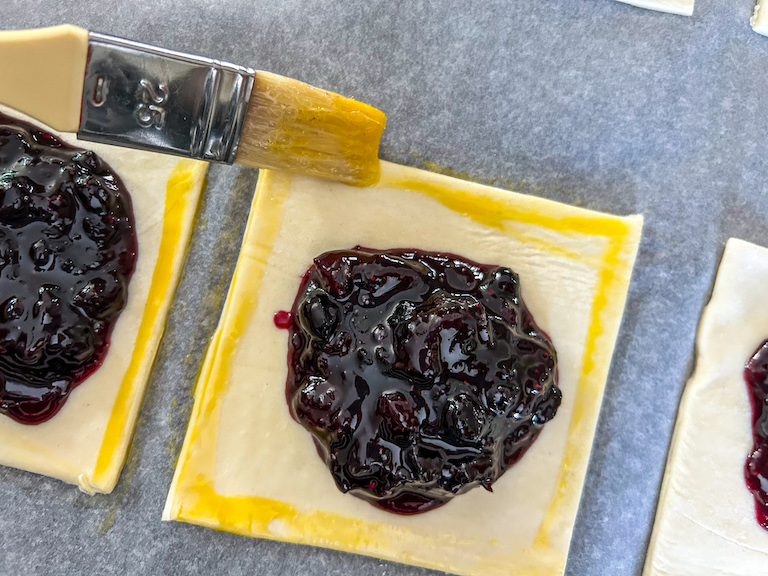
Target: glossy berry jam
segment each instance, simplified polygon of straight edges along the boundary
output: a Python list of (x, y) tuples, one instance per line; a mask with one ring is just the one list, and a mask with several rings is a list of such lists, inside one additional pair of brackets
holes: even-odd
[(126, 302), (128, 284), (135, 265), (137, 250), (133, 212), (130, 197), (120, 180), (96, 154), (70, 147), (51, 135), (31, 125), (0, 115), (0, 411), (21, 423), (36, 424), (51, 418), (61, 407), (72, 389), (100, 366), (107, 352), (111, 330)]
[(752, 492), (755, 502), (757, 519), (762, 527), (768, 529), (768, 342), (766, 340), (747, 363), (745, 371), (745, 377), (752, 407), (752, 427), (754, 444), (753, 451), (749, 454), (745, 466), (745, 477), (748, 489)]
[(292, 324), (292, 316), (290, 312), (284, 311), (279, 311), (275, 313), (273, 320), (276, 327), (283, 329), (289, 329)]
[(490, 490), (492, 483), (528, 450), (546, 422), (553, 418), (562, 398), (557, 385), (555, 348), (538, 327), (520, 297), (518, 276), (507, 268), (477, 264), (453, 255), (409, 250), (376, 251), (358, 247), (348, 251), (329, 252), (317, 257), (303, 280), (291, 314), (286, 395), (292, 416), (310, 432), (340, 491), (349, 492), (387, 510), (403, 514), (425, 512), (478, 485)]

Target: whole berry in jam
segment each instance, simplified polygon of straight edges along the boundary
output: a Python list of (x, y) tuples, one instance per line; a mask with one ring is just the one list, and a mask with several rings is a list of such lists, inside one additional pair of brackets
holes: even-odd
[(33, 424), (48, 420), (60, 409), (71, 390), (101, 365), (106, 354), (112, 329), (126, 302), (128, 284), (137, 258), (137, 245), (133, 212), (130, 197), (117, 175), (95, 153), (70, 147), (41, 129), (0, 114), (0, 412), (22, 423)]
[(317, 257), (305, 276), (290, 315), (287, 399), (293, 418), (311, 433), (319, 454), (328, 467), (339, 489), (353, 494), (389, 511), (408, 515), (428, 511), (479, 485), (491, 490), (492, 483), (521, 458), (559, 408), (561, 393), (557, 386), (556, 354), (552, 343), (538, 327), (521, 299), (518, 276), (508, 268), (478, 264), (456, 256), (408, 249), (377, 251), (358, 247), (352, 250), (329, 252)]

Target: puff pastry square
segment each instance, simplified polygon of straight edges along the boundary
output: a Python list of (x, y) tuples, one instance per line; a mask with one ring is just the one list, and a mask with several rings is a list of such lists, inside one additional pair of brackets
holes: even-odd
[(690, 16), (694, 13), (694, 0), (618, 0), (618, 1), (635, 6), (648, 9), (669, 13)]
[(680, 406), (663, 482), (653, 533), (644, 572), (644, 576), (697, 576), (704, 575), (754, 576), (768, 573), (768, 533), (756, 522), (754, 499), (744, 483), (744, 463), (753, 446), (751, 419), (752, 414), (744, 372), (746, 362), (768, 336), (768, 249), (737, 239), (730, 239), (726, 246), (710, 301), (703, 312), (698, 332), (696, 368), (686, 387)]
[[(207, 354), (195, 393), (195, 403), (163, 518), (181, 520), (245, 535), (332, 548), (462, 574), (489, 576), (506, 573), (552, 575), (563, 571), (606, 379), (641, 233), (642, 217), (615, 217), (384, 162), (379, 184), (363, 189), (270, 171), (262, 171), (239, 260), (221, 320)], [(558, 351), (563, 404), (524, 458), (493, 484), (494, 493), (476, 489), (429, 513), (407, 517), (390, 514), (339, 490), (317, 454), (309, 434), (290, 417), (285, 397), (287, 332), (274, 327), (274, 312), (291, 308), (302, 277), (315, 256), (329, 250), (349, 248), (359, 244), (373, 249), (408, 248), (455, 253), (476, 261), (509, 266), (520, 275), (523, 298), (540, 326), (551, 337)]]
[[(86, 493), (109, 493), (114, 488), (122, 468), (168, 313), (182, 269), (208, 164), (175, 157), (79, 141), (74, 134), (62, 134), (45, 128), (69, 144), (94, 151), (105, 160), (120, 177), (130, 193), (137, 227), (138, 253), (136, 268), (128, 288), (128, 301), (114, 328), (108, 353), (102, 366), (72, 391), (60, 412), (43, 424), (22, 425), (0, 414), (0, 464), (51, 476), (76, 485)], [(1, 112), (37, 125), (41, 123), (1, 106)]]
[(754, 7), (753, 13), (750, 22), (752, 29), (759, 34), (766, 36), (768, 36), (768, 2), (765, 0), (758, 0)]

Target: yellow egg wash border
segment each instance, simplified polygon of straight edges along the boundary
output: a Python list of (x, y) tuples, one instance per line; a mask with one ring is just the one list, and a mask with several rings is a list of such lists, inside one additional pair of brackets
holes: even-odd
[[(163, 322), (162, 308), (168, 308), (167, 301), (168, 293), (178, 276), (174, 271), (174, 263), (187, 246), (182, 240), (183, 227), (189, 207), (189, 196), (199, 178), (198, 172), (207, 170), (207, 164), (188, 160), (181, 160), (174, 167), (167, 181), (161, 240), (148, 294), (130, 362), (125, 372), (109, 418), (92, 477), (87, 483), (98, 492), (111, 492), (115, 485), (124, 462), (134, 423), (144, 394), (136, 394), (136, 390), (144, 386), (149, 376), (148, 369), (143, 370), (147, 356), (154, 356), (157, 350), (150, 347), (158, 342), (158, 322)], [(139, 243), (139, 258), (141, 253), (141, 247)]]
[[(604, 315), (621, 311), (641, 231), (641, 223), (528, 196), (516, 195), (517, 205), (500, 197), (497, 189), (430, 173), (430, 182), (423, 181), (423, 171), (413, 169), (414, 178), (402, 179), (383, 177), (378, 187), (400, 187), (429, 196), (447, 207), (488, 226), (505, 230), (549, 253), (587, 263), (599, 271), (590, 316), (590, 321), (575, 401), (555, 495), (547, 509), (533, 544), (541, 561), (525, 565), (503, 553), (486, 557), (478, 565), (458, 567), (440, 559), (417, 557), (393, 549), (386, 543), (404, 539), (404, 529), (321, 511), (301, 511), (291, 504), (257, 496), (224, 496), (215, 492), (213, 478), (219, 399), (227, 390), (227, 371), (238, 340), (256, 306), (259, 285), (282, 221), (282, 201), (290, 188), (291, 176), (263, 170), (254, 197), (242, 250), (219, 325), (210, 344), (195, 391), (195, 403), (164, 513), (164, 519), (176, 519), (243, 535), (325, 547), (452, 572), (475, 575), (506, 574), (513, 559), (520, 574), (547, 576), (563, 572), (566, 559), (558, 554), (546, 554), (551, 533), (563, 508), (581, 496), (567, 490), (573, 481), (579, 479), (573, 465), (592, 445), (584, 446), (581, 438), (590, 431), (583, 426), (599, 409), (599, 401), (611, 360), (600, 347)], [(509, 221), (539, 226), (561, 234), (606, 237), (606, 246), (598, 260), (508, 228)], [(407, 530), (406, 539), (431, 544), (433, 539)], [(446, 533), (445, 540), (455, 546), (472, 545)], [(249, 270), (239, 263), (249, 258), (262, 264)], [(269, 530), (270, 523), (280, 522), (281, 534)], [(249, 285), (249, 290), (239, 290), (240, 285)]]

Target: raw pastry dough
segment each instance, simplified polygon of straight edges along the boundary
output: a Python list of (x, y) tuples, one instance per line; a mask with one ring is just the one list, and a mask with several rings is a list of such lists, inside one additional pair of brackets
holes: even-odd
[(639, 7), (669, 13), (690, 16), (693, 14), (694, 6), (694, 0), (618, 0), (618, 1)]
[[(219, 327), (210, 346), (195, 393), (195, 406), (163, 516), (247, 535), (327, 547), (464, 574), (490, 576), (504, 573), (554, 575), (563, 571), (603, 391), (641, 232), (642, 218), (610, 216), (383, 162), (381, 180), (375, 187), (363, 189), (269, 171), (262, 171), (234, 278)], [(302, 276), (317, 254), (358, 245), (383, 249), (394, 247), (453, 252), (475, 261), (511, 266), (520, 276), (524, 299), (540, 327), (550, 335), (558, 352), (563, 405), (524, 458), (493, 484), (494, 493), (476, 489), (429, 513), (407, 517), (390, 514), (339, 490), (316, 452), (309, 434), (290, 417), (285, 397), (287, 332), (274, 327), (274, 312), (291, 308)]]
[(734, 238), (727, 243), (710, 302), (703, 313), (698, 331), (696, 368), (686, 387), (680, 407), (664, 479), (651, 542), (644, 572), (644, 576), (698, 576), (705, 575), (752, 576), (768, 574), (768, 532), (760, 527), (755, 519), (754, 498), (745, 486), (744, 462), (752, 447), (751, 420), (752, 414), (743, 373), (746, 362), (768, 335), (768, 250)]
[(768, 36), (768, 2), (765, 0), (759, 0), (755, 5), (753, 14), (750, 20), (750, 23), (753, 30), (761, 35)]
[[(75, 484), (86, 493), (109, 493), (114, 488), (123, 465), (142, 399), (182, 267), (207, 167), (205, 163), (156, 154), (79, 141), (73, 134), (62, 134), (46, 128), (68, 143), (93, 150), (103, 158), (122, 179), (131, 196), (136, 222), (139, 254), (135, 271), (129, 285), (129, 300), (113, 331), (109, 351), (102, 366), (72, 391), (60, 412), (49, 421), (36, 425), (22, 425), (0, 414), (0, 464), (51, 476)], [(37, 121), (5, 107), (0, 107), (8, 115), (40, 125)]]

